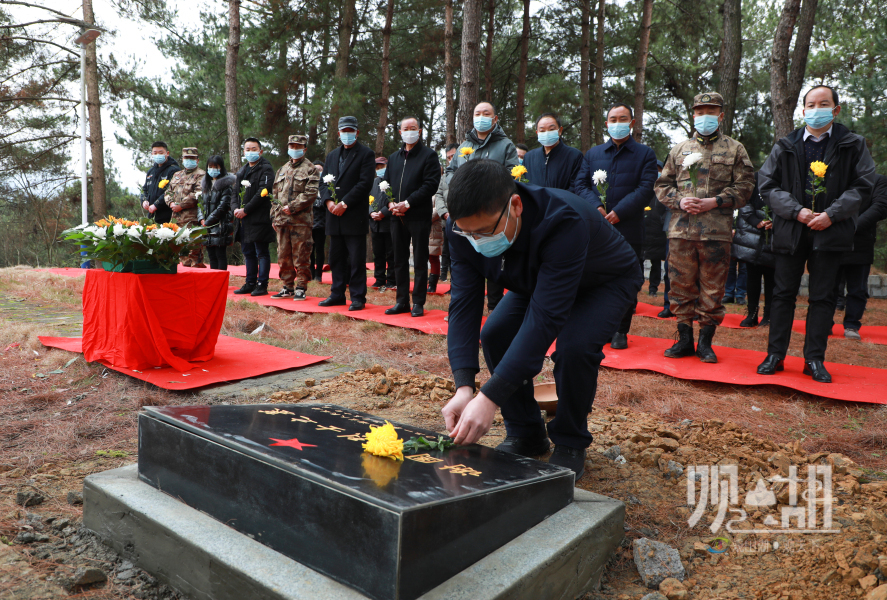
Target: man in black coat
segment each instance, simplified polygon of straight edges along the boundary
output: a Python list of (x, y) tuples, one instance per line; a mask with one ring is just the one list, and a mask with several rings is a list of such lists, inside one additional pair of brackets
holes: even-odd
[(873, 261), (878, 221), (887, 218), (887, 176), (877, 174), (871, 197), (863, 200), (859, 213), (856, 232), (853, 241), (853, 251), (843, 253), (838, 281), (841, 281), (841, 273), (846, 281), (847, 290), (846, 305), (843, 323), (845, 339), (862, 340), (859, 332), (868, 297), (868, 278)]
[(182, 169), (175, 159), (171, 157), (166, 143), (162, 141), (156, 141), (152, 144), (151, 155), (153, 165), (147, 173), (141, 196), (143, 201), (141, 206), (152, 215), (156, 223), (160, 224), (170, 222), (172, 215), (172, 209), (164, 202), (165, 188), (173, 174)]
[(330, 237), (330, 250), (329, 261), (333, 278), (330, 296), (318, 304), (322, 306), (346, 305), (345, 288), (349, 288), (352, 302), (348, 309), (352, 311), (361, 310), (365, 306), (367, 286), (366, 269), (366, 239), (369, 222), (369, 197), (374, 177), (374, 152), (356, 140), (359, 132), (357, 119), (351, 115), (338, 119), (338, 134), (342, 144), (327, 156), (319, 188), (321, 197), (328, 211), (326, 218), (326, 232)]
[(573, 184), (583, 163), (583, 154), (577, 149), (570, 147), (561, 138), (563, 127), (558, 116), (553, 113), (544, 113), (537, 119), (536, 126), (537, 138), (541, 147), (529, 151), (523, 158), (523, 164), (527, 171), (526, 178), (531, 184), (543, 187), (550, 187), (574, 192)]
[(387, 207), (388, 203), (388, 197), (379, 187), (386, 173), (388, 158), (378, 156), (375, 160), (375, 171), (376, 175), (371, 192), (370, 217), (370, 232), (373, 252), (375, 280), (371, 287), (384, 291), (390, 288), (395, 288), (394, 258), (391, 234), (391, 214)]
[[(434, 197), (441, 178), (440, 163), (436, 153), (421, 142), (421, 129), (416, 117), (407, 117), (400, 122), (400, 133), (404, 143), (401, 149), (389, 156), (387, 170), (383, 180), (393, 194), (386, 208), (391, 212), (391, 234), (394, 252), (397, 293), (395, 305), (387, 310), (385, 314), (397, 314), (411, 312), (411, 317), (423, 316), (427, 291), (429, 246)], [(411, 241), (413, 249), (415, 281), (412, 297), (414, 307), (410, 308), (410, 269), (409, 262)]]
[[(823, 363), (835, 310), (835, 284), (843, 253), (853, 249), (853, 242), (860, 206), (870, 197), (875, 175), (873, 161), (865, 140), (834, 120), (840, 112), (837, 92), (827, 86), (816, 86), (806, 93), (803, 101), (806, 126), (793, 132), (776, 143), (759, 176), (760, 195), (774, 214), (772, 230), (772, 251), (776, 254), (773, 304), (767, 356), (756, 372), (765, 376), (782, 370), (790, 339), (797, 294), (806, 265), (809, 272), (809, 298), (804, 349), (805, 373), (818, 382), (831, 383), (831, 377)], [(814, 161), (828, 164), (824, 179), (825, 193), (817, 193), (811, 165)]]
[[(263, 156), (260, 142), (255, 138), (247, 138), (244, 143), (244, 156), (247, 162), (237, 173), (236, 177), (234, 205), (234, 216), (241, 221), (237, 236), (243, 252), (246, 265), (246, 283), (234, 294), (266, 295), (270, 270), (270, 260), (269, 245), (277, 241), (270, 216), (272, 187), (274, 182), (275, 172), (272, 166)], [(263, 190), (267, 190), (263, 196)]]

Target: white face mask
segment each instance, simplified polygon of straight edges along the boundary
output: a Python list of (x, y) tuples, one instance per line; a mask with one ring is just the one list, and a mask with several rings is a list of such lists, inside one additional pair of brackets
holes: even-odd
[(401, 132), (402, 140), (407, 144), (414, 144), (418, 142), (421, 133), (417, 130), (406, 130)]

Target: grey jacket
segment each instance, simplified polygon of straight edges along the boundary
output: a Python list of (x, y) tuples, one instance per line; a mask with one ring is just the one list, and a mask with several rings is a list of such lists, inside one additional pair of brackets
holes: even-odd
[[(450, 164), (446, 169), (445, 178), (448, 185), (456, 170), (463, 164), (469, 160), (480, 158), (494, 160), (506, 166), (509, 170), (519, 164), (516, 148), (512, 142), (504, 133), (498, 123), (483, 141), (477, 135), (477, 131), (473, 129), (466, 133), (466, 139), (459, 148)], [(471, 148), (474, 153), (463, 156), (462, 152), (463, 148)]]
[(434, 196), (434, 210), (440, 217), (442, 220), (448, 213), (447, 201), (448, 189), (448, 185), (445, 177), (441, 177), (437, 191)]

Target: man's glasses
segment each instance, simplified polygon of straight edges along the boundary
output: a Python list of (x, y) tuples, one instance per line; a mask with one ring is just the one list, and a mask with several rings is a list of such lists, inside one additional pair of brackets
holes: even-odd
[[(467, 238), (487, 238), (495, 236), (495, 232), (502, 217), (511, 205), (511, 200), (509, 197), (509, 201), (505, 205), (496, 222), (492, 229), (492, 232), (485, 233), (477, 232), (466, 232), (462, 230), (456, 225), (455, 221), (453, 222), (452, 231), (458, 235)], [(507, 226), (507, 219), (506, 224)]]

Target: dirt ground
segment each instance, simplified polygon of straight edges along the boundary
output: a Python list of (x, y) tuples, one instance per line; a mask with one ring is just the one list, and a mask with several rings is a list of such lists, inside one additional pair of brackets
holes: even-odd
[[(887, 577), (887, 410), (883, 406), (836, 402), (771, 386), (745, 387), (682, 381), (652, 373), (602, 369), (590, 428), (595, 437), (580, 487), (627, 502), (626, 542), (607, 567), (602, 588), (587, 598), (634, 600), (654, 591), (644, 586), (632, 556), (632, 541), (646, 536), (677, 548), (689, 576), (681, 588), (667, 588), (668, 598), (794, 600), (864, 598)], [(136, 416), (141, 406), (206, 403), (208, 398), (154, 389), (66, 352), (43, 348), (36, 335), (74, 335), (83, 281), (19, 268), (0, 270), (0, 557), (0, 598), (176, 598), (176, 593), (108, 551), (78, 527), (82, 512), (77, 496), (85, 475), (132, 463), (136, 456)], [(223, 333), (304, 352), (329, 355), (355, 370), (308, 389), (298, 385), (291, 394), (277, 394), (269, 401), (289, 402), (319, 399), (444, 433), (440, 410), (449, 396), (437, 377), (448, 378), (445, 338), (348, 319), (341, 315), (299, 315), (244, 302), (229, 302)], [(789, 466), (832, 466), (834, 474), (833, 533), (743, 533), (751, 526), (741, 522), (732, 533), (710, 531), (718, 507), (710, 506), (693, 528), (688, 522), (695, 507), (688, 498), (687, 471), (691, 465), (737, 466), (740, 501), (763, 478), (788, 474)], [(827, 360), (887, 368), (887, 347), (833, 339)], [(716, 344), (760, 350), (766, 344), (766, 330), (718, 330)], [(673, 338), (674, 323), (637, 317), (632, 333), (653, 337)], [(789, 500), (785, 485), (775, 490), (780, 505), (769, 507), (744, 506), (751, 520), (778, 516)], [(863, 324), (887, 325), (887, 301), (871, 301)], [(499, 418), (483, 443), (494, 446), (505, 434)], [(393, 304), (393, 293), (370, 292), (369, 303)], [(713, 537), (730, 540), (726, 553), (711, 552)], [(799, 356), (804, 337), (793, 333), (791, 353)], [(446, 309), (448, 297), (433, 297), (426, 307)], [(308, 295), (325, 296), (329, 287), (311, 283)], [(547, 361), (539, 380), (551, 380), (551, 362)], [(250, 336), (257, 323), (267, 324), (260, 336)], [(662, 301), (642, 293), (638, 299), (657, 304)]]

